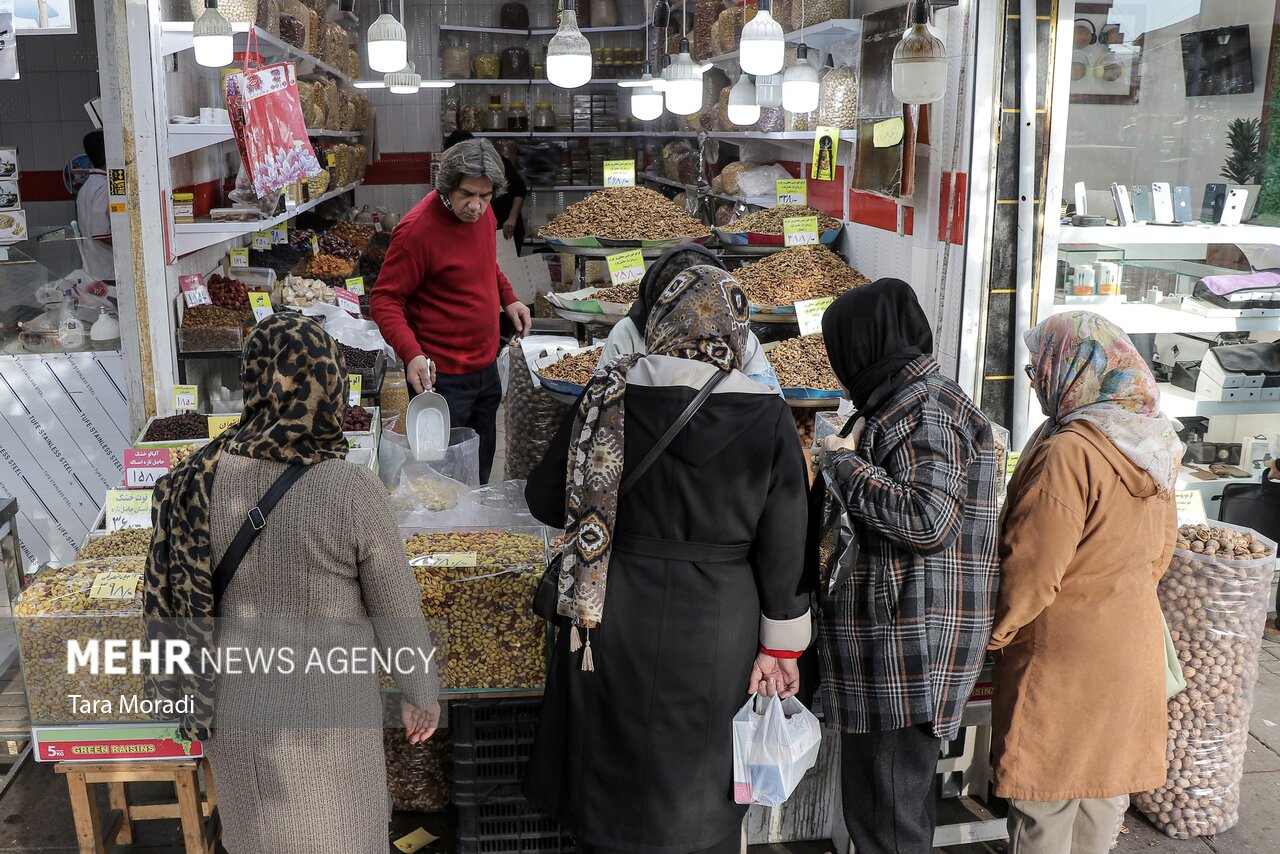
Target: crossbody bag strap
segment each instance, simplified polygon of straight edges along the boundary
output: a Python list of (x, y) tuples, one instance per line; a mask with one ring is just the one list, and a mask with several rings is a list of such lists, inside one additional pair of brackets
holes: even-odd
[(682, 413), (629, 475), (624, 480), (619, 489), (619, 497), (628, 492), (645, 472), (652, 466), (673, 440), (685, 427), (718, 385), (729, 376), (729, 371), (717, 370)]
[(245, 554), (265, 526), (267, 517), (278, 502), (293, 485), (311, 466), (301, 464), (292, 464), (278, 478), (256, 506), (249, 510), (245, 521), (219, 562), (213, 576), (215, 609), (233, 579)]

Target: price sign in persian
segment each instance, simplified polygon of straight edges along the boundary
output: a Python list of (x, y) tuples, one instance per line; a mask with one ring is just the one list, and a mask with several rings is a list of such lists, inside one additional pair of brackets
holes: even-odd
[(245, 247), (235, 248), (230, 250), (230, 265), (232, 269), (247, 269), (249, 266), (249, 249)]
[(825, 312), (834, 300), (830, 297), (820, 298), (796, 302), (795, 306), (800, 334), (803, 336), (820, 333), (822, 329), (822, 319)]
[(126, 449), (123, 456), (125, 487), (129, 489), (153, 489), (158, 480), (168, 474), (171, 468), (171, 452), (167, 449)]
[(149, 528), (152, 524), (152, 491), (121, 489), (108, 489), (106, 497), (106, 527), (109, 532), (134, 528)]
[(348, 402), (350, 406), (354, 406), (359, 405), (362, 394), (362, 375), (358, 373), (351, 373), (348, 378), (349, 387), (348, 394)]
[(272, 245), (278, 245), (287, 244), (289, 240), (288, 235), (288, 228), (287, 224), (282, 224), (272, 228), (270, 231)]
[(635, 160), (611, 160), (604, 163), (604, 186), (609, 187), (636, 187), (635, 170)]
[(363, 296), (365, 292), (364, 276), (361, 276), (345, 279), (346, 289), (357, 295)]
[(198, 385), (174, 385), (174, 407), (177, 412), (190, 411), (195, 411), (198, 407)]
[(1198, 524), (1204, 524), (1207, 520), (1207, 514), (1202, 493), (1197, 489), (1177, 490), (1175, 497), (1179, 525)]
[(208, 422), (209, 438), (215, 438), (229, 428), (238, 426), (240, 419), (240, 415), (223, 415), (221, 416), (208, 416)]
[(320, 248), (318, 239), (317, 235), (310, 238), (310, 246), (312, 255), (315, 256), (320, 254)]
[(143, 574), (136, 572), (121, 572), (109, 571), (97, 573), (94, 577), (89, 594), (90, 599), (131, 600), (135, 598)]
[(778, 205), (807, 205), (807, 179), (781, 179), (776, 182), (776, 200)]
[(268, 230), (267, 232), (254, 232), (252, 235), (252, 248), (256, 250), (269, 250), (272, 244), (272, 238), (271, 234)]
[(815, 215), (805, 217), (791, 217), (784, 219), (784, 244), (789, 247), (798, 246), (815, 245), (819, 243), (818, 226), (818, 219)]
[(179, 276), (179, 286), (184, 296), (185, 304), (189, 307), (211, 304), (211, 299), (202, 274)]
[(478, 566), (478, 555), (474, 552), (460, 552), (458, 553), (438, 553), (411, 559), (409, 563), (413, 566), (427, 566), (461, 568), (469, 568)]
[(645, 264), (642, 250), (631, 250), (610, 255), (606, 259), (612, 284), (616, 286), (634, 283), (641, 281), (645, 274)]
[(344, 288), (334, 288), (334, 294), (337, 306), (355, 317), (361, 317), (361, 312), (359, 298), (352, 292)]
[(1021, 452), (1014, 451), (1008, 453), (1006, 463), (1006, 470), (1005, 474), (1007, 480), (1012, 477), (1020, 460)]
[(274, 313), (271, 303), (270, 294), (265, 292), (249, 292), (249, 300), (256, 322), (261, 322)]

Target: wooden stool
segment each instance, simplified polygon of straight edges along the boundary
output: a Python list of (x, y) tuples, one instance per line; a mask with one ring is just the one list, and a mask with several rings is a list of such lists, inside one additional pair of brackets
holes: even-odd
[[(132, 844), (134, 821), (177, 819), (181, 821), (186, 854), (215, 854), (221, 834), (214, 781), (207, 759), (99, 763), (57, 763), (55, 771), (66, 776), (69, 790), (79, 847), (81, 854), (108, 854), (115, 844)], [(172, 782), (175, 788), (177, 801), (143, 805), (129, 805), (127, 784), (135, 782)], [(92, 784), (107, 784), (111, 812), (107, 831), (104, 836), (102, 819), (93, 795)], [(198, 774), (202, 766), (205, 774), (206, 800), (201, 802)]]

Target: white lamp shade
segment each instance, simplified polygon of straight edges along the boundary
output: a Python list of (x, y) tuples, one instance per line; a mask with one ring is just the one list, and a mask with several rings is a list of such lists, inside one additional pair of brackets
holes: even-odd
[(757, 101), (757, 91), (749, 76), (744, 72), (730, 90), (727, 105), (728, 118), (731, 124), (742, 127), (752, 126), (758, 123), (761, 115), (761, 108)]
[(781, 107), (783, 103), (782, 89), (783, 75), (779, 74), (759, 76), (755, 80), (756, 102), (760, 107)]
[(387, 87), (393, 94), (415, 94), (420, 90), (421, 79), (412, 62), (408, 62), (401, 70), (393, 73), (385, 74), (384, 81)]
[(664, 101), (662, 93), (650, 87), (634, 88), (631, 94), (631, 111), (634, 118), (639, 121), (653, 121), (658, 119), (662, 114), (664, 107)]
[(689, 53), (685, 50), (676, 57), (664, 74), (668, 79), (663, 88), (667, 110), (675, 115), (691, 116), (700, 111), (703, 105), (703, 80), (704, 66), (694, 63)]
[(592, 74), (592, 60), (590, 43), (578, 28), (575, 11), (571, 9), (562, 10), (560, 27), (547, 46), (546, 71), (548, 81), (558, 87), (568, 89), (578, 88), (590, 82)]
[(945, 45), (928, 27), (928, 4), (917, 2), (912, 11), (910, 25), (895, 49), (892, 60), (892, 90), (894, 97), (903, 103), (920, 105), (937, 102), (946, 94), (948, 63)]
[(817, 70), (806, 61), (800, 61), (787, 70), (783, 77), (782, 90), (782, 104), (784, 109), (792, 113), (808, 113), (818, 109), (820, 85)]
[(390, 13), (383, 13), (369, 28), (367, 39), (369, 65), (372, 70), (387, 73), (398, 72), (407, 65), (407, 36), (404, 28)]
[(230, 25), (222, 14), (215, 8), (207, 8), (193, 25), (193, 44), (195, 59), (199, 65), (207, 67), (225, 67), (233, 61), (234, 49), (232, 31)]
[(776, 74), (783, 69), (785, 50), (784, 33), (782, 27), (772, 16), (768, 9), (760, 8), (754, 19), (743, 28), (739, 52), (741, 69), (745, 73), (760, 75)]

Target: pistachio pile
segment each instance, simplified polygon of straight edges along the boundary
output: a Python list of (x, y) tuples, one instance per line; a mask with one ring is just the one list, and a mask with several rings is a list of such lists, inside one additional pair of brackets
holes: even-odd
[(422, 592), (422, 612), (440, 628), (433, 628), (433, 639), (439, 645), (447, 635), (447, 651), (440, 684), (455, 689), (472, 689), (539, 686), (545, 682), (545, 624), (531, 612), (532, 595), (545, 568), (545, 545), (542, 537), (497, 531), (414, 534), (404, 545), (410, 559), (435, 555), (476, 555), (475, 567), (414, 566), (413, 570)]
[(565, 357), (541, 370), (540, 376), (556, 381), (572, 383), (581, 386), (585, 386), (593, 374), (603, 351), (602, 347), (588, 350)]
[(1171, 837), (1184, 838), (1219, 834), (1238, 822), (1241, 784), (1249, 739), (1249, 727), (1263, 629), (1270, 602), (1270, 582), (1274, 567), (1274, 549), (1251, 532), (1210, 525), (1181, 526), (1172, 565), (1158, 585), (1158, 595), (1188, 687), (1169, 701), (1169, 731), (1166, 751), (1167, 779), (1162, 788), (1134, 795), (1134, 802), (1153, 823)]
[(90, 540), (77, 556), (79, 560), (102, 558), (135, 557), (145, 557), (150, 549), (152, 534), (151, 529), (126, 529), (110, 533), (103, 537)]
[(832, 369), (822, 335), (809, 335), (784, 341), (768, 351), (767, 357), (776, 372), (781, 388), (802, 388), (833, 391), (839, 391), (841, 386)]
[(820, 234), (832, 230), (839, 229), (844, 223), (811, 207), (801, 205), (782, 205), (764, 209), (740, 218), (720, 229), (725, 232), (734, 233), (750, 232), (760, 234), (783, 235), (785, 219), (816, 216), (818, 220), (818, 230)]
[(438, 730), (428, 741), (414, 745), (409, 742), (399, 718), (398, 703), (392, 703), (397, 707), (384, 732), (388, 789), (395, 809), (416, 812), (440, 812), (447, 809), (452, 799), (453, 785), (452, 737), (449, 729)]
[(791, 247), (760, 261), (743, 266), (734, 274), (752, 304), (762, 306), (789, 305), (799, 301), (827, 297), (835, 297), (847, 291), (870, 283), (866, 277), (843, 262), (839, 256), (823, 245)]
[(601, 302), (621, 304), (632, 304), (639, 296), (639, 283), (630, 283), (600, 290), (592, 295), (591, 299)]
[(171, 469), (175, 468), (190, 457), (196, 450), (195, 445), (190, 444), (176, 447), (170, 449), (170, 461)]
[(616, 187), (598, 191), (571, 206), (540, 229), (539, 234), (545, 238), (569, 239), (591, 237), (619, 240), (663, 240), (687, 237), (693, 238), (710, 236), (709, 229), (659, 193), (640, 187)]

